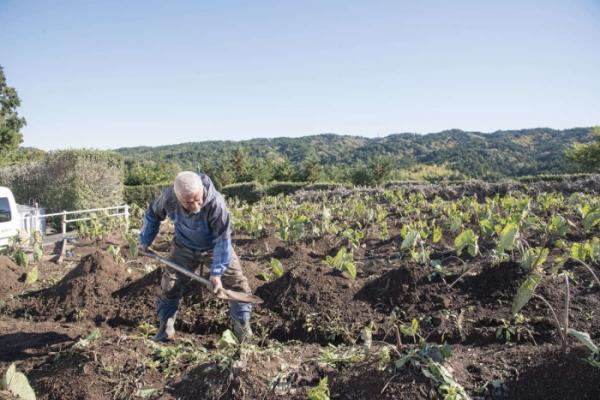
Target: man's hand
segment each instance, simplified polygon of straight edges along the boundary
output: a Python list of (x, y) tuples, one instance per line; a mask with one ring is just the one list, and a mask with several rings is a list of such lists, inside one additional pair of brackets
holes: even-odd
[(223, 288), (220, 276), (212, 276), (211, 274), (210, 279), (210, 281), (213, 287), (213, 293), (217, 294), (219, 291), (223, 289)]

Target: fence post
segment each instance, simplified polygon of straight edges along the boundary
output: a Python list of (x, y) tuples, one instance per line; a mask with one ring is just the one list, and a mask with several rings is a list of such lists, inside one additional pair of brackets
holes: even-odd
[(65, 236), (66, 232), (66, 225), (67, 217), (66, 212), (67, 211), (63, 210), (62, 221), (62, 233), (63, 237)]
[(127, 204), (123, 207), (125, 207), (125, 216), (126, 230), (129, 231), (129, 205)]

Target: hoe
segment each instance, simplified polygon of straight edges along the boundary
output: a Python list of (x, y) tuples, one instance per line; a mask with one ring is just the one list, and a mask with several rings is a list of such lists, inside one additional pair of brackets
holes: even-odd
[[(140, 251), (140, 254), (150, 257), (166, 265), (176, 271), (190, 278), (199, 282), (211, 290), (209, 291), (213, 294), (213, 287), (210, 281), (193, 272), (189, 271), (175, 263), (158, 255), (158, 254), (151, 250), (147, 251)], [(218, 293), (214, 294), (218, 297), (225, 300), (232, 300), (246, 303), (259, 304), (263, 303), (263, 300), (257, 296), (240, 292), (225, 289), (221, 289)]]

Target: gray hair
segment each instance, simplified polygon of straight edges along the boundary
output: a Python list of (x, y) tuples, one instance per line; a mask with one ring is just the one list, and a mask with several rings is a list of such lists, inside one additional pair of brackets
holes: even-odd
[(190, 171), (181, 171), (176, 177), (174, 183), (174, 189), (175, 193), (178, 197), (182, 195), (189, 194), (194, 194), (203, 191), (203, 186), (199, 175), (194, 172)]

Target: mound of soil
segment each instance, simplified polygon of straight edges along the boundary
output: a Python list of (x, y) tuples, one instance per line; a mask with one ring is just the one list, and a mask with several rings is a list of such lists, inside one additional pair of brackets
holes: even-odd
[(586, 355), (583, 349), (576, 349), (564, 355), (558, 348), (541, 354), (529, 361), (528, 366), (522, 366), (519, 375), (507, 384), (509, 393), (508, 398), (526, 400), (533, 399), (564, 400), (571, 399), (576, 400), (596, 399), (600, 398), (600, 370), (588, 364), (582, 360)]
[(23, 273), (23, 269), (14, 263), (9, 257), (5, 256), (0, 256), (0, 275), (3, 277), (0, 280), (0, 299), (10, 294), (13, 294), (21, 289), (23, 285), (19, 280), (19, 279)]
[(271, 319), (268, 323), (275, 323), (275, 326), (270, 326), (274, 337), (286, 340), (297, 339), (325, 343), (329, 342), (338, 343), (350, 340), (358, 334), (361, 328), (371, 321), (378, 322), (382, 318), (365, 301), (356, 298), (356, 294), (364, 282), (359, 278), (351, 280), (336, 271), (326, 267), (302, 263), (296, 265), (281, 277), (258, 288), (256, 294), (266, 301), (263, 307), (273, 312), (277, 317)]
[(457, 283), (457, 287), (461, 288), (464, 292), (469, 294), (474, 298), (484, 303), (489, 302), (497, 302), (498, 298), (502, 299), (511, 300), (522, 282), (526, 278), (526, 274), (520, 269), (519, 265), (513, 262), (504, 262), (497, 266), (490, 266), (473, 275), (465, 276), (461, 282)]
[(36, 293), (31, 296), (34, 301), (32, 311), (42, 315), (64, 316), (68, 319), (78, 319), (82, 317), (89, 317), (101, 321), (111, 314), (116, 302), (112, 294), (122, 287), (131, 278), (125, 267), (116, 263), (110, 255), (102, 252), (98, 251), (82, 258), (79, 264), (60, 280), (56, 285)]

